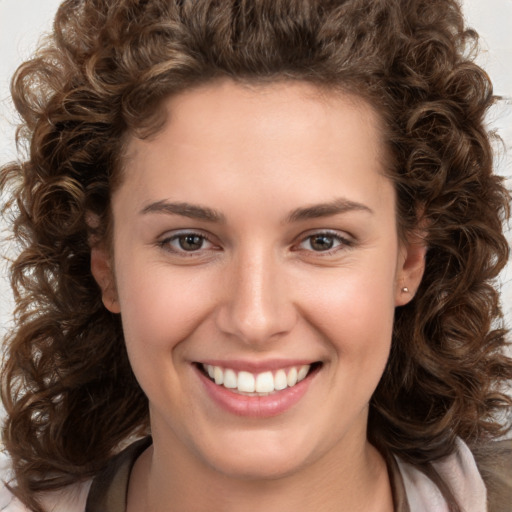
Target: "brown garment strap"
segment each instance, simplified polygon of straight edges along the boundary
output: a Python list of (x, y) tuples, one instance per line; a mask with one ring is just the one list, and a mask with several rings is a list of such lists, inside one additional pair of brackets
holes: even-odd
[(111, 460), (107, 467), (95, 477), (92, 483), (87, 500), (85, 512), (126, 512), (127, 493), (130, 475), (132, 469), (135, 462), (145, 449), (151, 445), (152, 439), (148, 437), (135, 442)]
[(392, 454), (389, 453), (384, 455), (386, 461), (392, 493), (395, 512), (411, 512), (407, 498), (404, 481), (396, 460)]
[[(128, 486), (131, 471), (136, 460), (153, 440), (149, 437), (137, 441), (111, 460), (108, 466), (94, 478), (88, 497), (85, 512), (126, 512)], [(408, 503), (403, 480), (396, 461), (393, 455), (389, 454), (385, 457), (388, 470), (393, 496), (395, 512), (411, 512)]]

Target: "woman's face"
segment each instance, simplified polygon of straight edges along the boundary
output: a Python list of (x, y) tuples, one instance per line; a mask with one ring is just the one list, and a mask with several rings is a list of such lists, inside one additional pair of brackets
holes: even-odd
[(384, 151), (375, 114), (365, 102), (337, 93), (323, 93), (308, 84), (286, 83), (249, 87), (228, 81), (214, 83), (171, 98), (163, 107), (169, 110), (168, 124), (150, 140), (132, 139), (128, 146), (124, 180), (112, 198), (114, 225), (112, 274), (105, 251), (93, 249), (93, 272), (103, 289), (105, 305), (113, 312), (120, 312), (132, 369), (149, 400), (153, 438), (174, 457), (224, 474), (260, 478), (282, 476), (331, 458), (355, 456), (366, 443), (368, 403), (383, 372), (389, 354), (395, 306), (408, 302), (422, 275), (424, 248), (420, 245), (402, 245), (397, 236), (394, 187), (383, 170)]

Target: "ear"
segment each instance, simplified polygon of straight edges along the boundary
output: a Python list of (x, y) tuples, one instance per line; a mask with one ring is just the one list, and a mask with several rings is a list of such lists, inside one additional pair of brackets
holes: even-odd
[(91, 249), (91, 271), (94, 278), (102, 291), (102, 300), (105, 307), (112, 313), (120, 313), (120, 308), (117, 296), (113, 269), (112, 268), (111, 259), (107, 250), (102, 247), (96, 246)]
[(400, 247), (395, 287), (395, 306), (403, 306), (412, 300), (419, 286), (424, 273), (427, 248), (423, 233), (419, 234), (414, 234), (408, 238), (407, 242), (403, 243)]

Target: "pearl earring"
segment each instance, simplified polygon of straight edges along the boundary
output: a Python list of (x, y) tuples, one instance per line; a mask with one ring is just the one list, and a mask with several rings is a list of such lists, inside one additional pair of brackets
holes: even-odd
[(408, 293), (409, 291), (408, 287), (404, 287), (401, 289), (402, 293)]

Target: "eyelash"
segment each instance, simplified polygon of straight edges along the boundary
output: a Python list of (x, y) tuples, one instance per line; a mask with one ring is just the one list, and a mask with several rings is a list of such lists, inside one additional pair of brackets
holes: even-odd
[[(321, 257), (331, 256), (339, 251), (345, 249), (354, 247), (354, 241), (350, 239), (340, 235), (339, 233), (327, 230), (325, 231), (316, 231), (307, 235), (307, 236), (301, 238), (300, 242), (296, 245), (299, 246), (309, 241), (311, 243), (312, 239), (317, 238), (324, 237), (332, 239), (339, 243), (334, 247), (330, 249), (323, 251), (316, 251), (312, 249), (307, 249), (307, 252), (310, 252)], [(294, 250), (301, 250), (300, 248)]]
[[(339, 244), (334, 247), (324, 251), (316, 251), (313, 249), (305, 249), (306, 251), (322, 257), (329, 256), (334, 254), (341, 250), (353, 247), (354, 241), (340, 235), (339, 233), (330, 231), (317, 231), (301, 237), (300, 241), (291, 249), (295, 251), (305, 250), (299, 247), (308, 241), (312, 241), (313, 238), (317, 238), (324, 237), (332, 239)], [(182, 238), (193, 236), (201, 239), (201, 243), (208, 242), (213, 245), (212, 241), (208, 235), (193, 231), (182, 231), (167, 237), (157, 242), (158, 247), (175, 254), (185, 257), (192, 257), (197, 256), (200, 252), (204, 250), (202, 247), (196, 250), (192, 250), (188, 251), (182, 248), (172, 248), (171, 242), (178, 241)], [(209, 250), (216, 250), (214, 249), (206, 249)]]
[(174, 234), (163, 239), (157, 242), (158, 246), (166, 251), (186, 257), (193, 257), (198, 255), (199, 251), (204, 250), (201, 248), (196, 250), (192, 250), (188, 251), (182, 248), (178, 249), (171, 246), (171, 243), (175, 241), (179, 241), (180, 238), (184, 238), (192, 236), (200, 238), (202, 243), (209, 242), (213, 245), (212, 240), (208, 236), (203, 233), (192, 231), (183, 231)]

